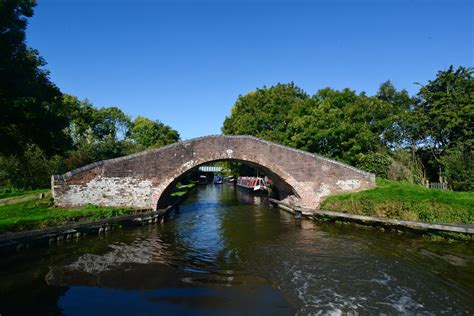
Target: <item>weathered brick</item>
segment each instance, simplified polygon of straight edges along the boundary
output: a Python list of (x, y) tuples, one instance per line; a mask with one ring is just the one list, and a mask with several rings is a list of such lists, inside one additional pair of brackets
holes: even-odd
[(198, 138), (127, 156), (98, 162), (52, 178), (52, 187), (56, 205), (66, 207), (76, 207), (91, 203), (103, 206), (125, 206), (155, 209), (165, 190), (187, 171), (202, 164), (219, 160), (237, 160), (262, 168), (274, 181), (281, 197), (289, 203), (308, 208), (318, 208), (322, 198), (332, 194), (358, 191), (375, 186), (375, 176), (348, 165), (319, 156), (249, 136), (228, 136), (218, 135)]

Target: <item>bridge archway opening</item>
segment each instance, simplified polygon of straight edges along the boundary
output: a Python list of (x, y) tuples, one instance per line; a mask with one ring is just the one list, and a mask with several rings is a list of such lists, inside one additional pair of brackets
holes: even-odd
[[(164, 190), (161, 194), (156, 205), (158, 209), (163, 209), (170, 205), (173, 200), (171, 196), (177, 184), (181, 181), (186, 180), (202, 166), (216, 163), (217, 162), (224, 162), (239, 163), (243, 165), (248, 166), (259, 171), (259, 176), (265, 176), (272, 181), (272, 188), (271, 197), (282, 200), (290, 196), (295, 196), (296, 198), (300, 198), (294, 187), (287, 182), (281, 175), (267, 167), (251, 161), (235, 159), (220, 159), (216, 160), (208, 161), (192, 167), (174, 178)], [(242, 176), (256, 176), (256, 174), (239, 174)]]

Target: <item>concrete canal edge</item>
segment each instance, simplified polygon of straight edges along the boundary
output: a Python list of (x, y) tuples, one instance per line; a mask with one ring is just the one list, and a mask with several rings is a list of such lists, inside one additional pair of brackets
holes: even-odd
[(301, 215), (307, 217), (315, 219), (336, 220), (365, 225), (386, 227), (394, 229), (406, 229), (424, 233), (432, 232), (453, 233), (458, 233), (473, 236), (474, 234), (474, 225), (442, 224), (437, 224), (421, 222), (399, 220), (393, 219), (385, 219), (376, 217), (335, 212), (331, 211), (315, 210), (301, 208), (292, 206), (275, 199), (269, 199), (270, 203), (284, 210), (296, 215)]

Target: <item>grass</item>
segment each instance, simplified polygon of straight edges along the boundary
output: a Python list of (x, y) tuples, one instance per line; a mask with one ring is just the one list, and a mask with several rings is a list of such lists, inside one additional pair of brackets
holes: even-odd
[(133, 209), (119, 208), (105, 208), (92, 205), (88, 205), (79, 209), (62, 209), (53, 207), (52, 199), (44, 199), (8, 205), (0, 207), (0, 233), (11, 231), (20, 231), (33, 229), (37, 229), (54, 226), (58, 226), (74, 222), (78, 222), (93, 221), (132, 213)]
[[(79, 222), (94, 221), (132, 213), (135, 211), (130, 208), (111, 208), (99, 207), (91, 204), (78, 209), (67, 209), (55, 208), (52, 199), (41, 199), (32, 201), (16, 203), (16, 204), (0, 206), (0, 233), (21, 231), (35, 229), (64, 225), (70, 223)], [(31, 191), (4, 189), (0, 194), (0, 198), (27, 195), (35, 193), (45, 193), (49, 191), (48, 189)], [(195, 187), (194, 183), (184, 185), (178, 182), (174, 192), (170, 195), (176, 198), (183, 196), (190, 190)]]
[(50, 191), (50, 189), (44, 189), (28, 190), (9, 188), (4, 188), (0, 189), (0, 199), (2, 199), (7, 198), (33, 194), (46, 193)]
[(474, 192), (454, 192), (437, 190), (433, 190), (423, 187), (405, 182), (401, 182), (381, 179), (377, 179), (377, 185), (375, 189), (368, 190), (356, 193), (331, 196), (324, 200), (320, 208), (325, 210), (395, 219), (436, 223), (443, 223), (470, 224), (474, 223)]

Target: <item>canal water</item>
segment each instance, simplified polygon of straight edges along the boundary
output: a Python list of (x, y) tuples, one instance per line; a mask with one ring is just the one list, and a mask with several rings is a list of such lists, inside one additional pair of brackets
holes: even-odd
[(32, 249), (0, 258), (0, 315), (149, 315), (153, 314), (216, 315), (271, 315), (344, 314), (354, 315), (377, 314), (421, 314), (472, 315), (474, 311), (474, 250), (472, 244), (428, 241), (417, 235), (400, 234), (331, 223), (316, 223), (309, 220), (301, 220), (262, 203), (262, 199), (226, 185), (210, 185), (197, 188), (181, 206), (180, 211), (165, 224), (117, 230), (100, 237), (90, 237), (47, 248)]

